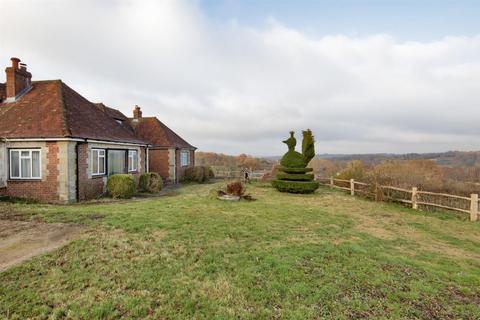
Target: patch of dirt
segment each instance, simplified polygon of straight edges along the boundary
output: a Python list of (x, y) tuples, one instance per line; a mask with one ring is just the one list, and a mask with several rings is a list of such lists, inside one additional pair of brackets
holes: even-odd
[(0, 220), (0, 272), (1, 272), (34, 256), (51, 251), (64, 245), (77, 237), (80, 233), (81, 227), (73, 225), (63, 224), (49, 224), (38, 222), (11, 220)]

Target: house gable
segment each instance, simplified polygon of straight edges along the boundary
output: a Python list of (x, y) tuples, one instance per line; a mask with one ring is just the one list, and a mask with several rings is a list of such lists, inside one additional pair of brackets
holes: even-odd
[[(141, 115), (130, 119), (129, 118), (131, 124), (139, 138), (149, 143), (154, 148), (174, 148), (194, 150), (197, 148), (190, 144), (168, 127), (156, 117), (142, 117), (139, 108), (136, 115)], [(134, 115), (136, 110), (135, 108)]]

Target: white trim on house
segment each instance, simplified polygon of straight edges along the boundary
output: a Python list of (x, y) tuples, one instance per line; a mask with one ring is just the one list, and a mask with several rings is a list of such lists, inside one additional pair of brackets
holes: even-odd
[[(9, 150), (9, 161), (8, 159), (9, 167), (9, 179), (14, 180), (42, 180), (42, 150), (38, 148), (28, 149), (18, 149), (14, 148)], [(30, 177), (22, 177), (22, 159), (30, 159)], [(13, 169), (12, 162), (12, 152), (18, 152), (18, 176), (14, 176), (12, 170)], [(33, 176), (34, 167), (33, 162), (33, 152), (38, 152), (39, 156), (38, 157), (38, 176)], [(27, 152), (29, 153), (28, 157), (22, 156), (22, 152)]]
[(8, 167), (8, 157), (9, 159), (8, 151), (6, 143), (1, 140), (3, 139), (0, 139), (0, 188), (4, 188), (7, 186), (8, 174), (9, 176)]
[(148, 144), (134, 143), (115, 142), (103, 140), (99, 140), (87, 139), (85, 140), (81, 140), (91, 143), (96, 143), (111, 144), (115, 145), (134, 146), (142, 146), (146, 147), (150, 146)]
[[(91, 161), (92, 167), (91, 172), (92, 170), (92, 176), (102, 176), (106, 174), (106, 150), (101, 148), (92, 148), (91, 151)], [(97, 155), (96, 157), (97, 163), (97, 172), (93, 172), (94, 156), (94, 151), (96, 151)], [(100, 171), (100, 159), (103, 158), (103, 172)], [(103, 155), (100, 154), (100, 152), (103, 152)]]
[(58, 138), (4, 138), (2, 139), (6, 142), (16, 142), (31, 141), (35, 142), (46, 141), (74, 141), (81, 142), (96, 143), (113, 144), (117, 145), (136, 146), (143, 146), (148, 148), (149, 144), (136, 143), (128, 142), (117, 142), (105, 140), (86, 139), (78, 138), (68, 138), (60, 137)]
[(149, 148), (146, 148), (145, 153), (145, 172), (149, 172)]
[(4, 138), (4, 141), (7, 142), (34, 142), (53, 141), (71, 141), (84, 142), (85, 140), (86, 139), (70, 138)]
[(130, 172), (137, 172), (138, 170), (139, 155), (138, 150), (134, 150), (130, 149), (129, 151), (128, 149), (128, 156), (127, 171)]

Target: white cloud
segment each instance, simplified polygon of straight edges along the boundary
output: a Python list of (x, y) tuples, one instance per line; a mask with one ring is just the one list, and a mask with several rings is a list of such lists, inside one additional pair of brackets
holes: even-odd
[(92, 101), (102, 101), (129, 114), (134, 104), (142, 105), (145, 115), (155, 115), (201, 149), (229, 153), (246, 153), (264, 155), (284, 153), (284, 147), (280, 142), (291, 129), (311, 128), (317, 136), (317, 152), (346, 153), (377, 152), (425, 152), (455, 149), (480, 149), (478, 139), (480, 132), (480, 37), (447, 37), (433, 42), (401, 42), (386, 34), (357, 37), (334, 35), (316, 38), (284, 25), (273, 18), (266, 18), (266, 28), (256, 29), (233, 22), (226, 25), (212, 24), (195, 3), (184, 1), (10, 1), (0, 0), (0, 11), (4, 12), (0, 21), (0, 60), (6, 65), (10, 56), (18, 56), (28, 63), (35, 79), (61, 79)]

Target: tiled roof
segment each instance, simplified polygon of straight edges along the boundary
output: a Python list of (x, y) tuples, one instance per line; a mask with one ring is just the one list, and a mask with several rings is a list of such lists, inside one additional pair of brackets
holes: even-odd
[(129, 119), (121, 112), (119, 110), (108, 107), (102, 103), (95, 103), (96, 106), (102, 111), (111, 117), (117, 120), (126, 121)]
[(155, 117), (141, 117), (143, 118), (136, 119), (130, 118), (131, 123), (135, 130), (138, 137), (142, 139), (150, 144), (154, 147), (171, 147), (180, 148), (197, 149), (191, 145), (160, 121)]
[[(145, 143), (137, 138), (126, 117), (118, 111), (105, 106), (101, 107), (90, 102), (65, 84), (60, 80), (52, 80), (50, 81), (36, 81), (32, 83), (33, 88), (14, 102), (0, 104), (0, 137), (13, 138), (53, 138), (66, 137), (92, 139), (118, 142)], [(115, 120), (120, 114), (125, 120), (120, 123)]]

